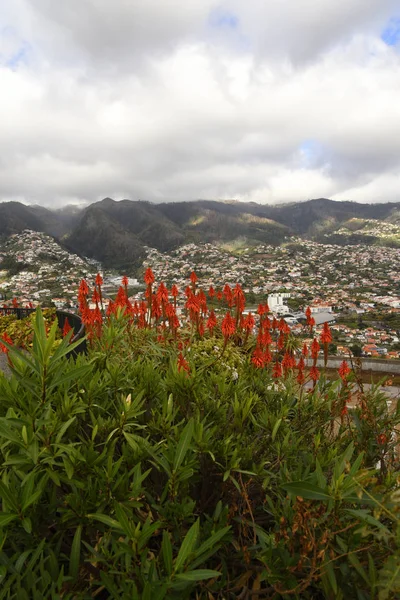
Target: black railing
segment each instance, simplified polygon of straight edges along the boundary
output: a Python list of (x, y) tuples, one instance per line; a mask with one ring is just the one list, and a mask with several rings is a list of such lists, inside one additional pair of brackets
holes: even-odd
[[(61, 330), (63, 329), (67, 319), (74, 332), (71, 342), (75, 342), (81, 339), (81, 343), (70, 353), (75, 356), (78, 354), (85, 353), (87, 348), (85, 338), (84, 340), (85, 332), (85, 328), (80, 317), (74, 313), (70, 313), (66, 311), (56, 310), (56, 314), (58, 321), (58, 325)], [(9, 307), (2, 307), (0, 310), (0, 317), (2, 316), (15, 315), (18, 320), (26, 318), (36, 310), (33, 308)]]

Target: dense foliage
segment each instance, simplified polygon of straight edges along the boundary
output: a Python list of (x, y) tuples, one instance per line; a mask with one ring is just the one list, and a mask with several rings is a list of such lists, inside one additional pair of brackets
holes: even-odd
[[(172, 312), (166, 317), (167, 300), (160, 295), (160, 314), (154, 314), (152, 279), (148, 273), (147, 303), (133, 315), (122, 290), (105, 323), (97, 321), (96, 314), (84, 314), (92, 344), (87, 355), (72, 358), (71, 331), (56, 345), (56, 324), (47, 332), (40, 309), (35, 316), (33, 347), (26, 354), (4, 340), (12, 373), (10, 380), (0, 374), (0, 450), (2, 459), (0, 486), (0, 600), (57, 598), (138, 599), (232, 598), (387, 599), (399, 597), (400, 585), (399, 467), (396, 445), (399, 412), (378, 388), (366, 391), (344, 364), (338, 381), (331, 383), (297, 365), (303, 360), (293, 338), (276, 327), (276, 344), (270, 343), (264, 324), (257, 339), (237, 316), (239, 301), (231, 303), (223, 320), (217, 314), (205, 331), (195, 307), (200, 292), (193, 277), (191, 290), (187, 291), (187, 322), (176, 323)], [(82, 285), (80, 301), (83, 311), (88, 291)], [(100, 277), (94, 301), (102, 303)], [(260, 321), (266, 323), (267, 315), (261, 309)], [(357, 386), (350, 400), (350, 384)], [(328, 344), (329, 331), (321, 343)]]

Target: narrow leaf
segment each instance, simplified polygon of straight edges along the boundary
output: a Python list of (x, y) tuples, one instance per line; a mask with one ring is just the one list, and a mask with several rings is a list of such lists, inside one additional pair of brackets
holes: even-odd
[(73, 540), (71, 550), (69, 568), (69, 574), (73, 579), (77, 579), (79, 567), (80, 562), (81, 546), (81, 537), (82, 527), (83, 526), (79, 525), (76, 530)]
[(292, 482), (281, 485), (281, 487), (290, 493), (294, 495), (299, 496), (305, 499), (310, 499), (321, 500), (326, 501), (331, 500), (331, 496), (322, 489), (317, 486), (304, 481), (299, 481), (295, 482)]
[(188, 572), (176, 575), (176, 579), (182, 581), (194, 581), (192, 582), (218, 577), (222, 574), (217, 571), (206, 569), (200, 569), (198, 570), (188, 571)]
[(182, 463), (184, 459), (190, 444), (193, 435), (194, 423), (193, 419), (190, 419), (183, 431), (180, 438), (178, 445), (176, 449), (174, 461), (173, 466), (174, 470), (176, 471)]
[(175, 572), (180, 570), (194, 549), (195, 547), (199, 532), (199, 519), (198, 518), (194, 524), (191, 527), (187, 533), (183, 541), (176, 560), (175, 565)]

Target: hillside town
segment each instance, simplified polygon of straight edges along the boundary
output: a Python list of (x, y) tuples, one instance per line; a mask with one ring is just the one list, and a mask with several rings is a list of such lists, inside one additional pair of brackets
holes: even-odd
[[(162, 253), (152, 248), (146, 248), (147, 257), (135, 278), (129, 279), (129, 288), (132, 299), (138, 299), (144, 290), (140, 282), (141, 271), (148, 266), (152, 267), (157, 281), (164, 281), (168, 286), (177, 285), (181, 291), (185, 290), (190, 272), (194, 269), (205, 291), (211, 285), (220, 290), (226, 284), (233, 286), (240, 283), (246, 295), (248, 310), (255, 311), (259, 302), (267, 302), (274, 313), (286, 319), (295, 334), (304, 336), (304, 309), (310, 305), (318, 333), (326, 321), (330, 324), (333, 334), (332, 353), (347, 355), (351, 354), (391, 359), (400, 358), (400, 249), (362, 245), (340, 246), (318, 243), (291, 236), (283, 246), (261, 245), (247, 247), (245, 241), (218, 246), (211, 244), (187, 244), (169, 253)], [(44, 305), (74, 311), (79, 282), (83, 277), (92, 283), (96, 273), (103, 270), (96, 261), (71, 254), (51, 237), (25, 229), (23, 233), (9, 237), (0, 244), (0, 301), (4, 307), (16, 302), (21, 306)], [(119, 273), (105, 271), (103, 275), (105, 290), (105, 304), (116, 293), (121, 277)]]

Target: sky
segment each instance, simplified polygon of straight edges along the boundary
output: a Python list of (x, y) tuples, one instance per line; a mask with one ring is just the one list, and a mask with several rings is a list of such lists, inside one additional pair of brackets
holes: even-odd
[(232, 199), (265, 203), (281, 203), (323, 197), (361, 202), (400, 202), (400, 0), (0, 0), (0, 201), (17, 201), (51, 207), (92, 202), (105, 198), (162, 201), (205, 199)]

